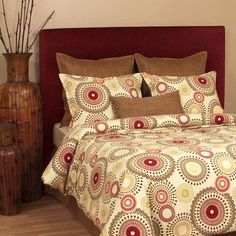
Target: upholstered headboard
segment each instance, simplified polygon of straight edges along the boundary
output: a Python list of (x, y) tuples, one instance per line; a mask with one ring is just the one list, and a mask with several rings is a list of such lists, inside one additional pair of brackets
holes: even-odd
[(224, 107), (225, 61), (225, 30), (223, 26), (202, 26), (200, 27), (124, 27), (102, 28), (92, 28), (48, 29), (40, 31), (39, 44), (40, 68), (40, 87), (42, 98), (43, 113), (44, 151), (44, 165), (48, 164), (53, 148), (53, 126), (55, 122), (60, 122), (63, 115), (62, 90), (58, 75), (59, 72), (56, 61), (56, 52), (62, 52), (78, 58), (95, 59), (120, 56), (131, 54), (138, 52), (149, 57), (153, 56), (160, 57), (184, 57), (195, 53), (204, 50), (208, 51), (207, 71), (213, 70), (217, 70), (217, 87), (219, 98)]

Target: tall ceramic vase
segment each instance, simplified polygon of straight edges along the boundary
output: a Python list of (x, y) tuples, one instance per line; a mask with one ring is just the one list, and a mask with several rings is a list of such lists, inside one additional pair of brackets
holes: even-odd
[(40, 199), (42, 192), (41, 174), (42, 172), (41, 168), (42, 164), (42, 126), (41, 99), (39, 89), (36, 83), (30, 82), (28, 72), (30, 53), (6, 53), (8, 54), (3, 54), (6, 60), (7, 68), (7, 82), (1, 85), (0, 86), (0, 121), (14, 124), (16, 127), (14, 134), (14, 139), (20, 150), (21, 156), (21, 165), (22, 197), (23, 202), (28, 202), (38, 200)]

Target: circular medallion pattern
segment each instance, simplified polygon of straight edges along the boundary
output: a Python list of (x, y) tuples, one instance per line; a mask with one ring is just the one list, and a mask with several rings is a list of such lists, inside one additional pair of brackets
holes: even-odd
[(212, 113), (223, 113), (223, 110), (220, 103), (218, 99), (212, 99), (209, 103), (207, 112)]
[(181, 213), (177, 215), (176, 215), (175, 219), (167, 225), (166, 234), (166, 235), (181, 236), (185, 236), (198, 235), (198, 234), (194, 228), (193, 229), (191, 221), (189, 215), (190, 214), (185, 213)]
[(215, 155), (215, 157), (211, 159), (212, 166), (217, 176), (224, 175), (226, 175), (231, 181), (236, 179), (236, 162), (231, 156), (226, 153), (219, 153)]
[(90, 180), (90, 184), (88, 188), (90, 194), (92, 199), (96, 199), (101, 195), (105, 181), (105, 179), (107, 168), (107, 162), (106, 158), (99, 158), (96, 163), (95, 167), (92, 170)]
[(113, 220), (109, 229), (108, 235), (113, 235), (132, 236), (145, 236), (154, 235), (154, 231), (150, 217), (143, 211), (139, 209), (137, 209), (132, 212), (127, 213), (121, 212), (118, 213)]
[[(118, 88), (121, 87), (127, 92), (130, 92), (130, 89), (135, 89), (136, 86), (138, 86), (139, 80), (140, 79), (138, 74), (134, 74), (133, 76), (127, 75), (122, 76), (118, 77)], [(138, 95), (137, 91), (136, 92)]]
[(207, 74), (203, 76), (194, 76), (189, 79), (186, 80), (190, 87), (195, 91), (197, 91), (196, 90), (201, 92), (205, 95), (209, 96), (214, 95), (216, 90), (215, 87), (215, 82), (210, 75), (211, 74)]
[(126, 85), (130, 87), (133, 87), (134, 85), (134, 81), (131, 79), (126, 79), (125, 82)]
[(214, 154), (212, 151), (208, 150), (201, 150), (197, 152), (198, 155), (204, 158), (208, 158), (206, 159), (211, 158), (215, 155)]
[(130, 89), (129, 90), (130, 96), (134, 98), (137, 98), (138, 96), (138, 90), (137, 92), (136, 88), (132, 88)]
[(180, 159), (179, 159), (177, 163), (177, 169), (180, 175), (185, 181), (194, 185), (199, 185), (203, 183), (208, 179), (210, 170), (209, 167), (209, 165), (204, 161), (199, 159), (199, 158), (184, 157)]
[(139, 175), (152, 180), (161, 180), (166, 179), (170, 176), (171, 176), (174, 170), (174, 166), (175, 164), (174, 160), (171, 156), (164, 154), (159, 153), (155, 154), (145, 153), (143, 154), (139, 154), (132, 157), (128, 160), (127, 165), (128, 169), (132, 172)]
[(191, 221), (196, 229), (203, 234), (217, 234), (225, 232), (231, 227), (235, 219), (235, 207), (234, 202), (230, 195), (226, 193), (224, 194), (218, 193), (214, 188), (210, 187), (202, 190), (196, 195), (192, 203), (191, 208)]
[(136, 207), (136, 203), (137, 205), (136, 201), (135, 196), (131, 194), (126, 194), (128, 195), (124, 195), (121, 200), (121, 206), (122, 210), (128, 212), (134, 210)]
[(156, 90), (158, 95), (164, 94), (168, 91), (168, 87), (167, 83), (163, 82), (158, 82), (156, 85)]
[(178, 123), (181, 125), (187, 125), (190, 121), (190, 117), (188, 115), (184, 115), (180, 114), (182, 115), (178, 115)]
[(120, 180), (118, 181), (121, 183), (122, 183), (120, 187), (120, 193), (122, 194), (127, 193), (131, 193), (135, 195), (137, 195), (140, 191), (143, 185), (143, 178), (142, 176), (134, 175), (133, 174), (128, 172), (124, 172), (122, 175)]
[(149, 200), (149, 204), (152, 212), (159, 212), (160, 208), (164, 205), (170, 205), (175, 206), (177, 201), (175, 193), (176, 193), (176, 190), (174, 186), (168, 181), (161, 181), (161, 183), (152, 181), (154, 182), (151, 182), (148, 189), (147, 190), (147, 195)]
[(195, 101), (198, 103), (202, 103), (204, 100), (204, 94), (203, 94), (200, 92), (195, 92), (193, 96)]
[(77, 174), (77, 188), (79, 192), (83, 192), (85, 189), (87, 183), (88, 175), (87, 170), (85, 166), (82, 166)]
[(231, 144), (227, 146), (226, 149), (232, 157), (234, 157), (235, 160), (236, 158), (236, 144)]
[(218, 135), (218, 136), (216, 135), (210, 138), (203, 139), (202, 142), (207, 143), (214, 144), (212, 145), (217, 144), (215, 145), (222, 144), (226, 144), (230, 142), (228, 139)]
[(77, 87), (75, 92), (76, 96), (76, 101), (79, 107), (80, 107), (86, 111), (91, 113), (96, 112), (101, 112), (107, 109), (110, 104), (110, 99), (109, 101), (110, 93), (106, 86), (99, 84), (88, 82), (86, 83), (80, 83)]
[(114, 198), (118, 196), (120, 190), (120, 186), (118, 181), (114, 181), (111, 185), (111, 190), (110, 191), (111, 197), (115, 197)]
[(183, 110), (187, 113), (194, 113), (192, 114), (204, 113), (206, 112), (206, 108), (204, 104), (205, 103), (198, 103), (193, 99), (188, 100), (185, 104), (184, 103)]
[(114, 162), (120, 159), (121, 159), (125, 158), (128, 159), (128, 157), (138, 151), (137, 150), (137, 149), (130, 147), (116, 147), (118, 148), (113, 148), (108, 157), (109, 162)]
[(219, 176), (216, 178), (215, 185), (215, 186), (219, 193), (220, 192), (222, 193), (225, 192), (229, 189), (230, 185), (230, 180), (225, 176)]
[(121, 122), (121, 128), (124, 129), (149, 129), (156, 126), (156, 120), (152, 117), (138, 117), (136, 118), (130, 118), (122, 119)]
[(167, 222), (171, 222), (175, 217), (175, 211), (173, 206), (169, 205), (165, 205), (161, 207), (159, 211), (159, 216), (162, 221)]
[(111, 198), (111, 191), (112, 183), (113, 183), (115, 179), (115, 175), (111, 172), (107, 173), (103, 189), (102, 196), (103, 203), (108, 204), (110, 202)]
[(52, 160), (52, 167), (55, 172), (60, 176), (66, 176), (68, 172), (68, 169), (70, 165), (73, 158), (73, 155), (77, 144), (77, 140), (75, 139), (69, 139), (68, 141), (58, 148), (58, 149)]
[(210, 123), (213, 124), (221, 124), (229, 122), (229, 117), (223, 114), (211, 114), (210, 119)]
[(107, 123), (105, 122), (100, 122), (95, 124), (95, 129), (98, 134), (102, 134), (107, 132), (108, 128), (109, 128)]
[(193, 188), (190, 184), (184, 183), (182, 184), (177, 187), (176, 194), (177, 198), (180, 202), (187, 203), (191, 202), (193, 198), (194, 193), (194, 189)]

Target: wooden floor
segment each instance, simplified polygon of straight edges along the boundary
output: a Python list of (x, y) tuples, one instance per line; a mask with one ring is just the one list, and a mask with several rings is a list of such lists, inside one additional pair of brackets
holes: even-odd
[(43, 196), (41, 200), (34, 202), (26, 204), (22, 204), (22, 211), (20, 214), (13, 216), (4, 216), (0, 215), (0, 236), (64, 236), (92, 236), (82, 225), (79, 221), (75, 219), (71, 212), (64, 206), (56, 200), (49, 196)]

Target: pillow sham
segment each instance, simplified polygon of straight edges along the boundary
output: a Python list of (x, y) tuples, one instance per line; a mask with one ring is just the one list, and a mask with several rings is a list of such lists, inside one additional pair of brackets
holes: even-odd
[(99, 78), (97, 77), (87, 77), (64, 74), (59, 74), (60, 79), (66, 92), (66, 95), (71, 115), (72, 115), (72, 126), (77, 125), (81, 125), (86, 123), (95, 121), (108, 120), (116, 118), (110, 99), (111, 96), (123, 96), (131, 98), (141, 97), (141, 91), (140, 89), (142, 81), (142, 76), (138, 72), (137, 74), (133, 74), (116, 77)]
[(205, 112), (214, 113), (224, 113), (222, 108), (217, 94), (216, 87), (216, 71), (212, 71), (201, 75), (191, 76), (164, 76), (150, 75), (146, 73), (142, 74), (144, 79), (148, 85), (151, 91), (152, 96), (162, 95), (168, 93), (179, 90), (181, 103), (183, 109), (185, 113), (207, 113)]
[[(132, 74), (134, 62), (134, 56), (132, 55), (111, 58), (107, 58), (96, 60), (78, 59), (62, 53), (56, 53), (56, 58), (60, 73), (70, 74), (84, 76), (100, 77), (119, 76), (128, 74)], [(60, 126), (63, 127), (69, 125), (71, 119), (71, 115), (69, 109), (66, 97), (64, 90), (62, 95), (64, 106), (64, 115), (61, 122)]]
[(169, 114), (182, 114), (183, 112), (182, 105), (181, 107), (179, 92), (177, 91), (175, 92), (170, 93), (160, 96), (138, 98), (132, 99), (134, 98), (120, 97), (111, 97), (111, 99), (117, 118), (137, 117), (142, 116), (162, 115)]
[(139, 73), (140, 72), (145, 72), (150, 74), (161, 75), (184, 76), (197, 75), (205, 73), (206, 68), (207, 56), (207, 52), (205, 51), (201, 51), (201, 52), (182, 58), (166, 58), (150, 57), (146, 57), (138, 53), (135, 54), (135, 61), (137, 65)]

